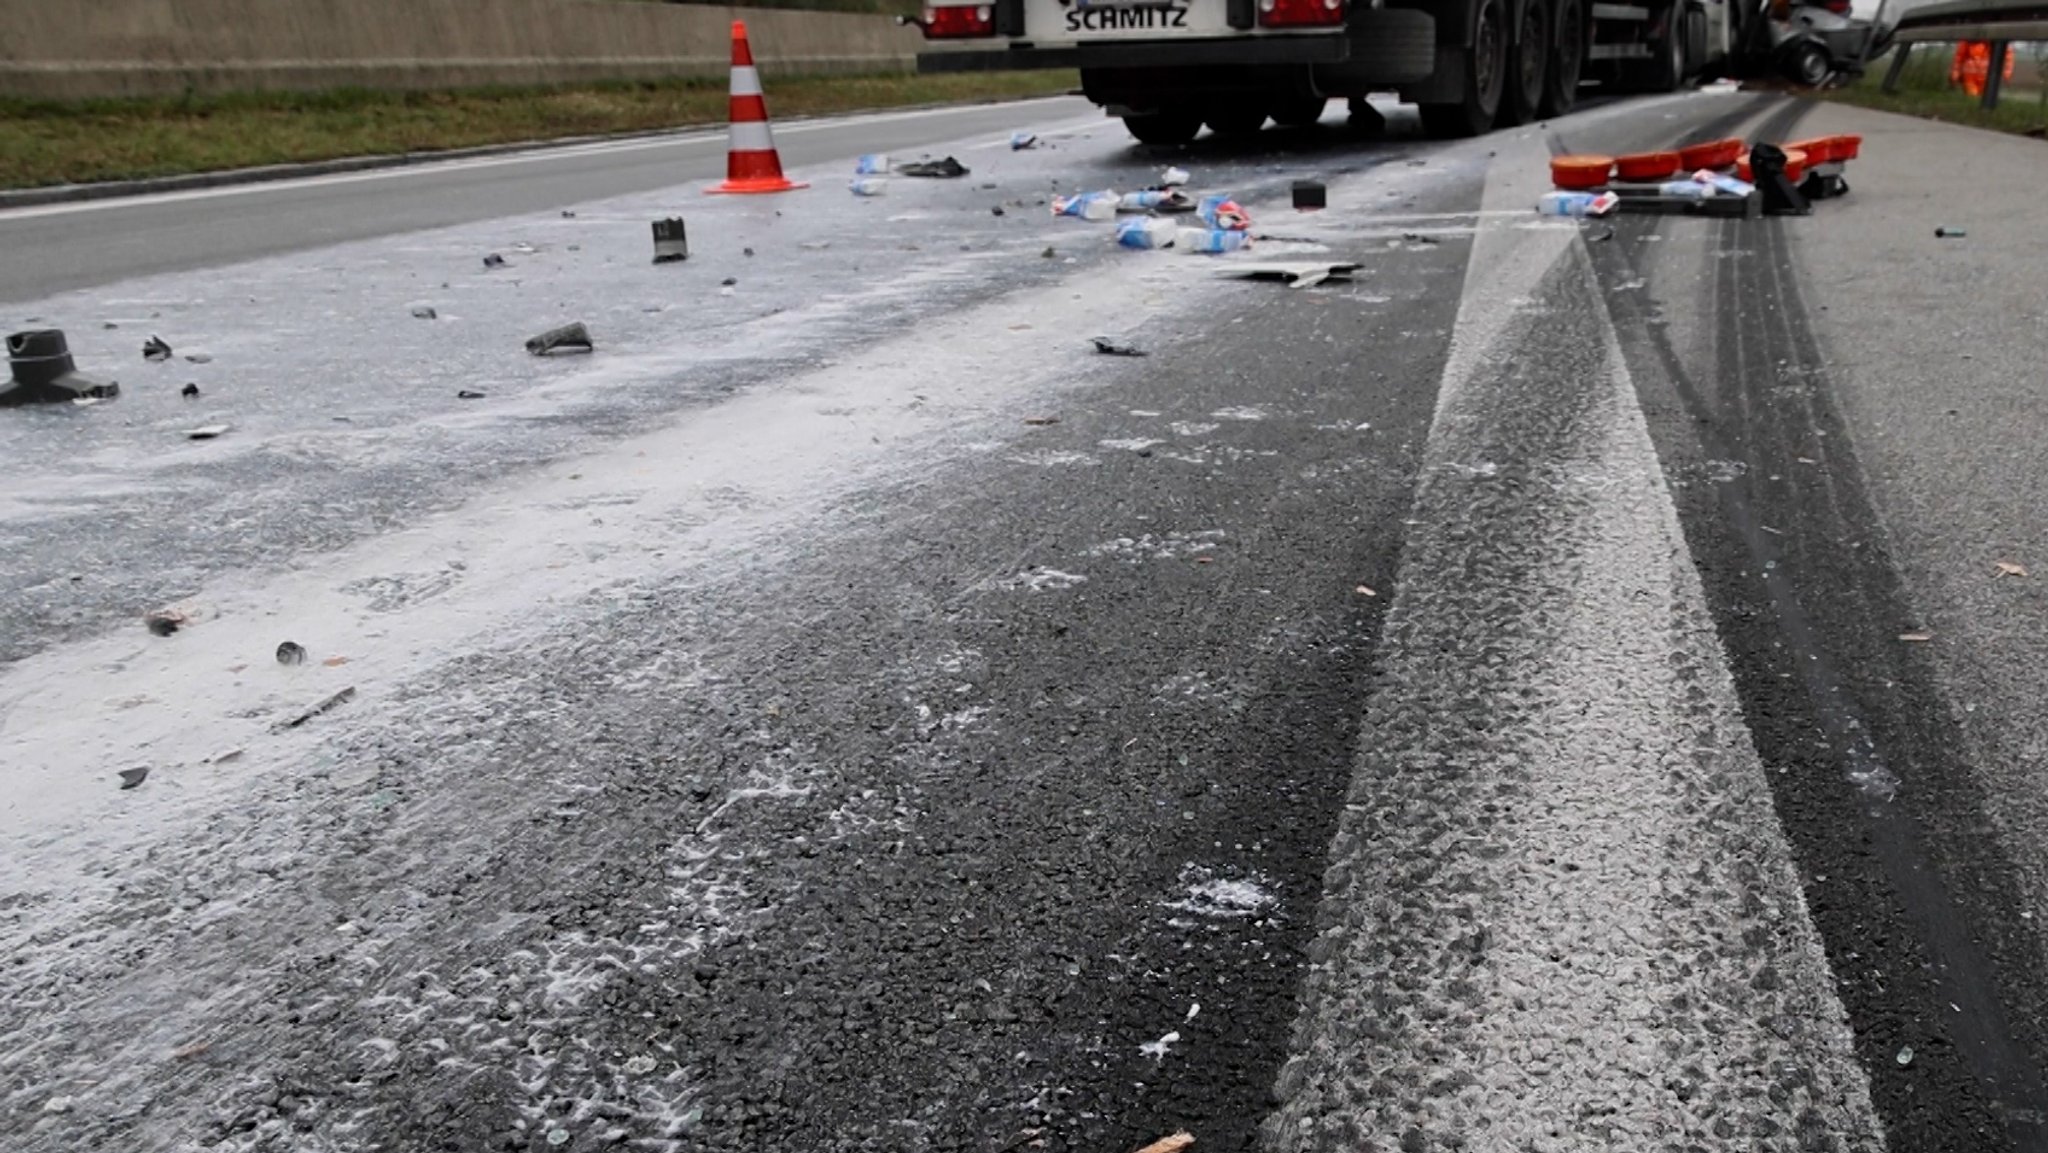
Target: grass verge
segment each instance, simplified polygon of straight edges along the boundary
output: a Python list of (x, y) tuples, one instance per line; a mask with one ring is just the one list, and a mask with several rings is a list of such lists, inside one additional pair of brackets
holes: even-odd
[(1884, 111), (2018, 134), (2037, 134), (2048, 121), (2048, 92), (2007, 87), (1997, 108), (1987, 111), (1980, 107), (1979, 98), (1947, 84), (1952, 53), (1949, 45), (1918, 46), (1899, 80), (1897, 93), (1882, 92), (1883, 75), (1892, 62), (1888, 56), (1874, 63), (1870, 72), (1853, 84), (1823, 93), (1826, 98)]
[[(359, 156), (432, 151), (535, 140), (724, 123), (727, 113), (727, 80), (718, 79), (609, 84), (563, 89), (499, 89), (446, 92), (343, 91), (320, 93), (260, 93), (58, 103), (0, 100), (0, 187), (13, 188), (140, 178)], [(768, 82), (771, 112), (786, 117), (937, 103), (1045, 95), (1077, 87), (1075, 73), (1052, 71), (922, 76), (892, 75), (774, 78)]]

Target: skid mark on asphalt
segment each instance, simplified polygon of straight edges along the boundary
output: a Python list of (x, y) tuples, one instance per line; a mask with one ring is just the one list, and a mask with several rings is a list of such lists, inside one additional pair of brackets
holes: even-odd
[[(1273, 1150), (1452, 1149), (1546, 1153), (1587, 1147), (1876, 1151), (1884, 1144), (1818, 937), (1812, 926), (1669, 493), (1575, 228), (1483, 232), (1470, 266), (1403, 560), (1349, 799), (1337, 834), (1292, 1053), (1263, 1136)], [(1540, 171), (1540, 154), (1502, 159), (1487, 199), (1534, 200), (1516, 165)]]
[[(1793, 256), (1791, 220), (1708, 226), (1679, 244), (1648, 251), (1626, 230), (1597, 257), (1612, 277), (1710, 277), (1716, 289), (1693, 316), (1630, 293), (1611, 300), (1658, 447), (1674, 474), (1685, 532), (1693, 542), (1754, 734), (1794, 841), (1888, 1129), (1898, 1147), (1919, 1150), (2032, 1149), (2043, 1141), (2043, 1080), (2027, 1042), (2043, 993), (2029, 975), (2036, 957), (2002, 845), (1986, 835), (1982, 782), (1960, 748), (1950, 703), (1922, 655), (1896, 638), (1918, 618), (1908, 601), (1808, 317)], [(1758, 131), (1766, 139), (1790, 129), (1782, 114)], [(1910, 1046), (1919, 1053), (1910, 1069), (1896, 1065), (1895, 1054)]]

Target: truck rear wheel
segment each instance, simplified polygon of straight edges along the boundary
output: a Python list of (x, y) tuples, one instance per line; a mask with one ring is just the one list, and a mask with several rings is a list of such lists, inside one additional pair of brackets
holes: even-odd
[(1644, 67), (1639, 84), (1644, 90), (1655, 93), (1675, 92), (1683, 85), (1687, 76), (1687, 65), (1684, 28), (1684, 15), (1682, 9), (1672, 12), (1667, 21), (1664, 38), (1653, 46), (1653, 59)]
[(1421, 104), (1418, 109), (1425, 132), (1434, 137), (1444, 138), (1476, 136), (1491, 130), (1500, 107), (1505, 80), (1508, 34), (1503, 0), (1480, 0), (1472, 32), (1473, 43), (1466, 53), (1461, 87), (1464, 96), (1455, 102)]
[(1536, 118), (1545, 93), (1545, 79), (1551, 50), (1548, 0), (1523, 0), (1523, 8), (1513, 45), (1508, 54), (1508, 66), (1498, 121), (1501, 125), (1516, 125), (1526, 123)]
[(1292, 97), (1278, 101), (1273, 107), (1272, 118), (1279, 125), (1289, 128), (1309, 128), (1319, 123), (1327, 107), (1328, 99), (1317, 97)]
[(1220, 137), (1240, 139), (1254, 135), (1263, 128), (1268, 118), (1266, 110), (1255, 103), (1232, 101), (1205, 114), (1205, 121), (1213, 133)]
[(1587, 33), (1585, 0), (1556, 0), (1553, 22), (1556, 30), (1556, 40), (1544, 81), (1544, 94), (1538, 110), (1541, 117), (1548, 118), (1563, 115), (1572, 110), (1583, 75), (1586, 53)]
[(1183, 145), (1192, 141), (1201, 128), (1201, 118), (1192, 112), (1168, 111), (1153, 113), (1124, 115), (1122, 119), (1131, 135), (1140, 142), (1149, 145)]

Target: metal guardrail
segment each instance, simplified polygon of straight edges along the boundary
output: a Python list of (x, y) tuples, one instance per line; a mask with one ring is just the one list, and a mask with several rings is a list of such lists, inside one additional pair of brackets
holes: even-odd
[(2048, 4), (2040, 0), (1940, 0), (1936, 3), (1914, 5), (1901, 12), (1883, 33), (1888, 45), (1893, 46), (1893, 58), (1882, 85), (1883, 91), (1893, 94), (1915, 44), (1987, 41), (1993, 46), (1980, 106), (1988, 110), (1997, 107), (2011, 41), (2048, 40)]
[[(1902, 9), (1891, 24), (1894, 41), (1915, 42), (1970, 39), (1999, 39), (2012, 40), (2048, 38), (2048, 4), (2040, 0), (1941, 0), (1930, 4), (1915, 4)], [(1996, 30), (1993, 35), (1975, 35), (1989, 30)]]

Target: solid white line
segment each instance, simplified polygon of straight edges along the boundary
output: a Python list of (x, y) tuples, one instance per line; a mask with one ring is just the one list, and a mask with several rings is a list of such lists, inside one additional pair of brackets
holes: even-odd
[[(280, 193), (385, 180), (426, 178), (456, 172), (562, 160), (575, 157), (613, 155), (657, 149), (714, 146), (716, 151), (726, 147), (727, 125), (714, 125), (663, 136), (556, 146), (538, 145), (530, 150), (494, 156), (420, 162), (402, 166), (218, 187), (51, 204), (0, 211), (0, 223), (54, 216), (269, 193)], [(872, 113), (836, 118), (794, 119), (777, 124), (776, 128), (787, 135), (827, 131), (925, 118), (944, 119), (988, 110), (986, 104)], [(1016, 102), (1020, 120), (1027, 121), (1039, 108), (1068, 96)]]

